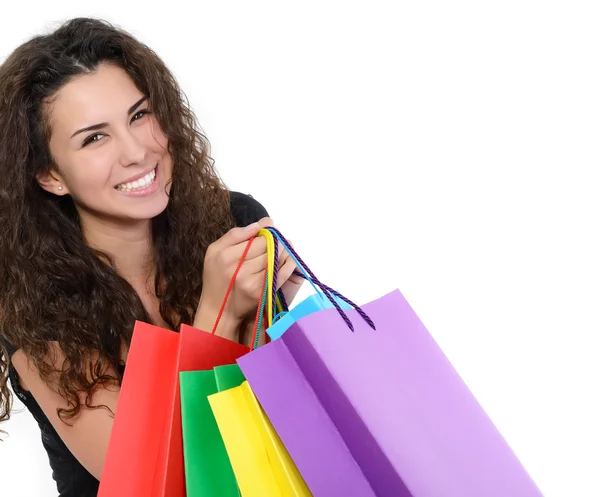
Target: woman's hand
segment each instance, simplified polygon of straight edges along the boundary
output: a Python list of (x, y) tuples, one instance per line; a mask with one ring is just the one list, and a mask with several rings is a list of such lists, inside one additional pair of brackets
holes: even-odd
[(298, 268), (289, 254), (280, 244), (279, 249), (279, 266), (277, 288), (281, 288), (287, 303), (291, 304), (305, 280), (301, 277), (293, 274), (294, 270)]
[[(274, 224), (270, 218), (263, 218), (258, 222), (243, 228), (234, 228), (208, 247), (205, 257), (203, 277), (203, 289), (193, 326), (206, 331), (211, 331), (226, 294), (230, 282), (250, 239), (258, 234), (260, 229)], [(243, 262), (226, 305), (216, 333), (229, 339), (238, 341), (239, 327), (246, 318), (255, 312), (261, 297), (262, 282), (267, 260), (266, 240), (262, 237), (257, 237), (253, 242)]]
[[(250, 239), (262, 229), (274, 225), (272, 220), (267, 217), (245, 228), (234, 228), (208, 247), (204, 264), (202, 296), (195, 316), (194, 327), (207, 331), (211, 331), (224, 299), (230, 282)], [(254, 317), (260, 300), (265, 268), (267, 263), (266, 239), (258, 236), (253, 242), (240, 268), (217, 329), (216, 334), (238, 342), (240, 338), (240, 328), (243, 323)], [(293, 275), (296, 266), (289, 254), (281, 247), (278, 256), (279, 267), (277, 289), (281, 288), (288, 303), (292, 302), (302, 284), (303, 279)]]

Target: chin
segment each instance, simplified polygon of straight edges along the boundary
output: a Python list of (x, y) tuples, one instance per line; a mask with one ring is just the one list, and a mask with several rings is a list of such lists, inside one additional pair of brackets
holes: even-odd
[(134, 209), (128, 209), (127, 217), (133, 220), (149, 220), (154, 218), (158, 216), (164, 212), (168, 205), (169, 199), (165, 194), (164, 199), (157, 199), (152, 202)]

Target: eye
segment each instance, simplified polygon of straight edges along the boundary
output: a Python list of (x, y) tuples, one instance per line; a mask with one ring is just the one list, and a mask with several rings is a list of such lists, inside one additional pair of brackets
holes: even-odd
[(150, 110), (149, 109), (139, 110), (136, 114), (135, 113), (131, 120), (132, 122), (140, 119), (146, 115), (146, 114), (150, 114)]
[(92, 135), (91, 135), (85, 139), (82, 145), (82, 147), (84, 147), (92, 143), (100, 141), (101, 137), (105, 135), (101, 133), (97, 133)]

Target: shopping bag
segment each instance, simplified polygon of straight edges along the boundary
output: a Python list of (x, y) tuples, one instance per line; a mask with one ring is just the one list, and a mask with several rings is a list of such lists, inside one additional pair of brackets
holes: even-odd
[[(238, 365), (234, 363), (215, 367), (210, 370), (180, 372), (180, 393), (182, 420), (183, 448), (187, 497), (217, 495), (224, 497), (239, 495), (238, 485), (218, 427), (208, 401), (209, 395), (238, 386), (245, 380)], [(267, 263), (263, 279), (263, 297), (257, 309), (257, 316), (255, 320), (254, 335), (251, 340), (254, 350), (258, 345), (258, 340), (263, 318), (267, 293), (267, 285), (272, 285), (272, 275), (274, 264), (274, 251), (272, 234), (266, 230), (258, 234), (267, 238)]]
[(180, 387), (183, 441), (185, 473), (187, 497), (219, 495), (220, 497), (239, 496), (238, 486), (217, 424), (207, 398), (210, 395), (240, 385), (245, 379), (237, 364), (216, 367), (212, 370), (180, 372)]
[[(320, 291), (310, 295), (293, 307), (286, 313), (281, 313), (281, 315), (266, 331), (269, 337), (274, 340), (280, 337), (296, 321), (305, 316), (324, 309), (333, 308), (333, 304)], [(353, 308), (343, 300), (333, 297), (344, 311)]]
[(181, 417), (178, 376), (181, 371), (208, 369), (218, 365), (233, 363), (239, 357), (248, 352), (249, 348), (212, 334), (183, 325), (178, 333), (159, 328), (139, 321), (135, 326), (105, 464), (99, 488), (99, 497), (113, 497), (118, 494), (136, 497), (156, 496), (185, 497)]
[(214, 367), (213, 369), (217, 390), (219, 392), (239, 386), (245, 379), (237, 363), (229, 365)]
[(236, 475), (242, 497), (303, 497), (312, 495), (306, 485), (282, 443), (249, 387), (248, 382), (244, 381), (240, 386), (209, 396), (208, 399), (216, 419)]
[[(239, 387), (235, 384), (242, 378), (241, 373), (230, 367), (214, 368), (220, 386), (230, 388), (209, 396), (208, 400), (210, 404), (235, 474), (242, 497), (280, 496), (285, 497), (303, 497), (312, 495), (303, 480), (281, 441), (258, 403), (247, 382), (243, 381)], [(276, 268), (277, 253), (274, 249), (274, 241), (270, 232), (264, 230), (263, 234), (267, 239), (267, 269), (263, 284), (262, 298), (257, 310), (255, 329), (255, 336), (263, 321), (263, 313), (268, 326), (272, 324), (274, 307), (277, 299), (270, 300), (270, 290), (275, 297)], [(256, 349), (257, 342), (252, 346)]]
[(339, 309), (330, 308), (309, 314), (294, 322), (280, 338), (239, 359), (238, 363), (262, 407), (313, 494), (326, 496), (429, 497), (541, 497), (540, 492), (513, 452), (401, 293), (396, 290), (358, 309), (343, 311), (346, 320), (340, 319)]
[[(113, 497), (121, 494), (130, 497), (186, 497), (182, 431), (179, 373), (186, 371), (210, 370), (215, 367), (235, 363), (236, 359), (250, 351), (250, 348), (214, 334), (218, 319), (211, 333), (199, 330), (183, 324), (178, 333), (140, 322), (136, 322), (129, 351), (107, 454), (98, 492), (98, 497)], [(221, 316), (237, 274), (254, 238), (249, 242), (232, 279), (219, 316)]]

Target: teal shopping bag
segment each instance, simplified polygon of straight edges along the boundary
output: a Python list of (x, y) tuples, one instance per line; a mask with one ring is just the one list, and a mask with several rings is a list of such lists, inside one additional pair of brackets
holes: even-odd
[[(291, 327), (294, 323), (303, 317), (328, 308), (333, 308), (333, 304), (319, 291), (317, 293), (309, 296), (287, 312), (282, 314), (273, 324), (273, 325), (266, 330), (272, 341), (281, 337), (285, 331)], [(349, 310), (353, 308), (341, 299), (334, 298), (343, 310)]]
[[(316, 292), (305, 299), (290, 309), (275, 316), (273, 324), (266, 330), (271, 340), (277, 339), (298, 320), (316, 312), (334, 307), (333, 301), (336, 302), (340, 310), (349, 310), (353, 308), (349, 301), (343, 300), (342, 296), (327, 287), (323, 287), (310, 271), (297, 256), (294, 250), (275, 228), (268, 228), (275, 238), (289, 254), (292, 259), (295, 263), (298, 269), (297, 274), (303, 277), (312, 285)], [(275, 273), (275, 285), (276, 283), (276, 271)], [(328, 291), (326, 295), (323, 290)]]

